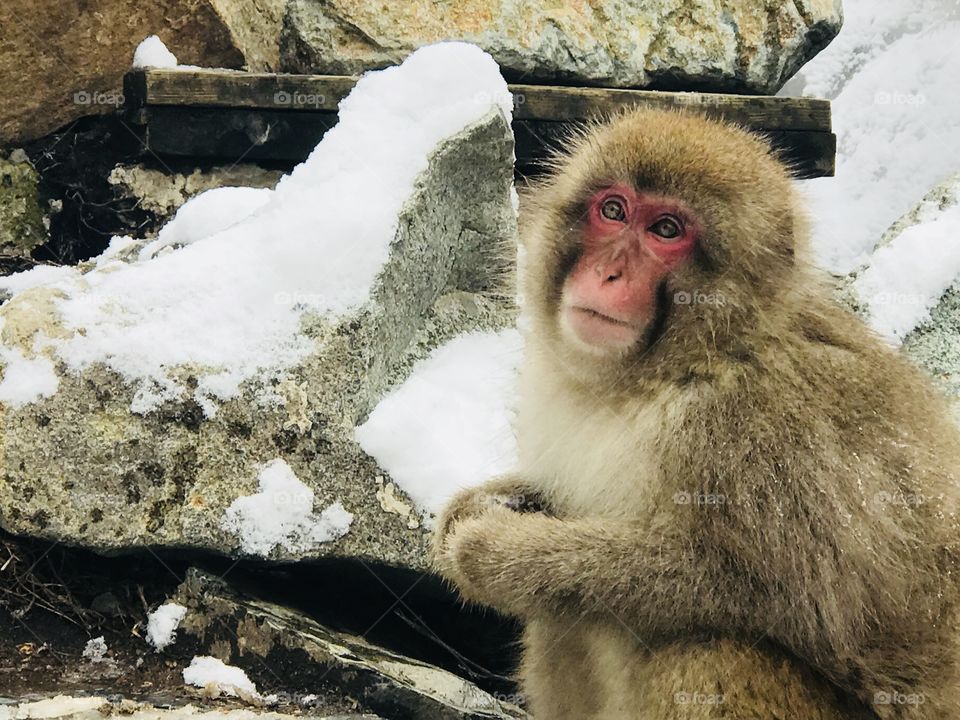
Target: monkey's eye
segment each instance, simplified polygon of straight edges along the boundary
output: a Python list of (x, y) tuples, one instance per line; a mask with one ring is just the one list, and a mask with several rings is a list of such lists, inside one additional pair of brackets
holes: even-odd
[(601, 213), (606, 219), (618, 222), (626, 222), (626, 208), (623, 200), (616, 197), (610, 197), (604, 201), (601, 207)]
[(682, 229), (678, 221), (670, 217), (665, 217), (660, 219), (651, 226), (648, 230), (665, 240), (676, 240), (682, 233)]

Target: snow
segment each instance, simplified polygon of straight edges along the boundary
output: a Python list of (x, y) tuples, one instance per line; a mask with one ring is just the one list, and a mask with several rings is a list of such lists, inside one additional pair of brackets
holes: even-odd
[[(75, 372), (101, 362), (126, 378), (137, 387), (131, 409), (141, 414), (191, 394), (211, 417), (220, 401), (237, 396), (244, 382), (256, 379), (266, 401), (275, 401), (268, 384), (315, 349), (314, 341), (299, 333), (302, 315), (309, 313), (334, 319), (362, 305), (387, 257), (399, 214), (436, 144), (496, 109), (511, 117), (510, 95), (495, 60), (473, 45), (452, 42), (427, 46), (411, 54), (402, 65), (364, 75), (340, 105), (338, 126), (329, 131), (307, 160), (282, 179), (275, 190), (221, 189), (209, 191), (187, 203), (147, 250), (131, 262), (110, 261), (85, 274), (51, 273), (42, 278), (36, 271), (4, 280), (0, 287), (21, 288), (51, 282), (66, 295), (55, 304), (72, 336), (65, 339), (46, 338), (43, 345)], [(177, 368), (198, 369), (199, 385), (188, 390)]]
[(837, 177), (803, 181), (814, 220), (813, 243), (821, 265), (843, 274), (868, 261), (870, 252), (885, 230), (934, 186), (958, 170), (957, 149), (960, 145), (960, 95), (956, 91), (956, 79), (960, 74), (960, 56), (953, 50), (960, 28), (960, 8), (954, 0), (848, 0), (844, 2), (845, 23), (838, 37), (791, 81), (784, 91), (833, 99), (834, 130), (838, 136)]
[(356, 429), (355, 439), (409, 496), (429, 521), (459, 489), (473, 486), (516, 468), (517, 450), (511, 426), (516, 377), (522, 353), (522, 341), (519, 331), (511, 329), (496, 333), (473, 333), (460, 336), (437, 349), (426, 359), (417, 364), (407, 380), (379, 402), (365, 423)]
[(872, 257), (870, 266), (855, 280), (854, 288), (866, 306), (870, 325), (892, 343), (897, 344), (914, 328), (930, 318), (930, 312), (942, 295), (960, 275), (960, 206), (952, 206), (934, 218), (907, 228), (889, 244), (878, 249)]
[(135, 51), (132, 66), (134, 68), (156, 67), (161, 68), (174, 68), (178, 66), (177, 58), (166, 47), (157, 35), (151, 35), (144, 39), (138, 46)]
[(0, 277), (0, 291), (10, 295), (14, 295), (36, 287), (47, 286), (52, 286), (61, 281), (76, 279), (80, 274), (75, 266), (37, 265), (29, 270), (5, 276)]
[(59, 379), (54, 369), (54, 365), (48, 358), (41, 356), (27, 358), (20, 349), (0, 346), (0, 360), (3, 364), (0, 386), (0, 401), (15, 409), (43, 398), (49, 397), (56, 393), (59, 387)]
[(253, 495), (238, 498), (227, 508), (222, 524), (224, 530), (238, 536), (244, 552), (267, 557), (275, 547), (280, 546), (291, 552), (307, 552), (319, 544), (340, 538), (348, 532), (354, 516), (339, 502), (334, 502), (318, 515), (314, 513), (314, 491), (298, 479), (288, 464), (279, 458), (261, 467), (259, 475), (259, 492)]
[(183, 670), (183, 679), (185, 684), (207, 689), (216, 688), (221, 694), (250, 698), (259, 696), (255, 685), (247, 676), (243, 670), (234, 666), (227, 665), (217, 658), (206, 656), (197, 656), (192, 659), (190, 666)]
[(179, 208), (175, 215), (159, 232), (156, 239), (143, 247), (139, 254), (139, 261), (148, 260), (164, 248), (190, 245), (194, 242), (214, 235), (246, 219), (270, 201), (274, 193), (268, 188), (222, 187), (209, 190), (190, 199)]
[(158, 652), (164, 649), (176, 640), (176, 631), (187, 612), (187, 608), (177, 603), (168, 602), (149, 614), (148, 618), (146, 639)]
[(69, 717), (80, 718), (86, 714), (95, 712), (105, 704), (102, 696), (94, 695), (83, 697), (73, 697), (62, 695), (35, 701), (27, 701), (13, 706), (0, 706), (0, 720), (50, 720)]
[(87, 642), (81, 656), (93, 663), (102, 663), (106, 659), (106, 655), (108, 651), (104, 636), (91, 639)]

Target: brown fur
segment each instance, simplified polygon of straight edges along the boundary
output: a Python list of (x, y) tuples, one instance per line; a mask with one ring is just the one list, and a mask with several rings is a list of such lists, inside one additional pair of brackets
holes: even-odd
[[(517, 616), (527, 623), (523, 679), (534, 714), (542, 720), (710, 718), (853, 718), (868, 708), (880, 718), (960, 718), (957, 607), (960, 440), (943, 401), (927, 377), (872, 335), (862, 323), (833, 302), (825, 284), (807, 261), (807, 234), (788, 175), (763, 141), (744, 131), (686, 114), (636, 110), (585, 131), (524, 202), (522, 284), (530, 320), (517, 430), (522, 455), (519, 475), (457, 498), (440, 523), (436, 544), (437, 565), (466, 598)], [(564, 342), (558, 330), (560, 287), (577, 255), (585, 198), (615, 181), (677, 197), (694, 207), (705, 229), (693, 261), (672, 275), (664, 288), (661, 326), (648, 344), (615, 357), (594, 357)], [(481, 497), (527, 493), (542, 499), (549, 513), (518, 513)], [(724, 702), (676, 703), (674, 693), (723, 694)], [(714, 297), (714, 302), (682, 305), (673, 301), (681, 292)]]

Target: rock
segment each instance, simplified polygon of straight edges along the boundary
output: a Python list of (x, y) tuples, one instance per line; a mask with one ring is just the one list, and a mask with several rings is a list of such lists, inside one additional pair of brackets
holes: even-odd
[(0, 156), (0, 258), (20, 258), (29, 257), (30, 251), (46, 241), (47, 235), (43, 214), (38, 203), (38, 188), (39, 176), (22, 152), (13, 151), (7, 159)]
[(841, 28), (842, 16), (840, 0), (800, 0), (790, 3), (771, 3), (754, 0), (739, 3), (645, 0), (601, 5), (589, 3), (491, 3), (486, 0), (470, 0), (453, 4), (421, 0), (394, 4), (366, 0), (291, 0), (287, 7), (281, 38), (281, 67), (286, 72), (354, 74), (395, 63), (419, 46), (442, 40), (462, 39), (480, 45), (500, 63), (507, 78), (515, 81), (629, 87), (647, 87), (773, 94), (807, 61), (828, 44)]
[[(936, 379), (947, 394), (955, 399), (955, 414), (960, 422), (960, 277), (942, 295), (930, 311), (929, 319), (921, 323), (903, 337), (901, 349)], [(932, 189), (912, 208), (891, 225), (878, 242), (873, 252), (896, 242), (907, 229), (935, 221), (946, 210), (960, 204), (960, 173), (957, 173)], [(857, 293), (855, 284), (869, 266), (869, 262), (841, 280), (840, 297), (849, 307), (869, 321), (869, 307)], [(901, 298), (895, 297), (888, 298), (889, 302), (917, 302), (912, 296)]]
[(325, 683), (369, 709), (388, 718), (426, 720), (468, 720), (528, 718), (520, 708), (499, 700), (468, 681), (447, 671), (373, 645), (360, 637), (332, 630), (289, 608), (236, 594), (223, 581), (192, 569), (172, 600), (189, 608), (179, 631), (197, 638), (201, 649), (228, 664), (256, 669), (263, 666), (284, 667), (288, 658), (296, 657), (297, 678), (319, 688)]
[(285, 714), (267, 711), (254, 713), (246, 709), (224, 709), (221, 705), (207, 709), (190, 704), (177, 706), (135, 702), (127, 699), (117, 699), (112, 695), (108, 698), (95, 695), (85, 696), (58, 695), (43, 699), (31, 698), (4, 704), (0, 701), (0, 720), (101, 720), (112, 717), (121, 717), (127, 720), (380, 720), (376, 715), (367, 714), (335, 715)]
[(273, 188), (283, 174), (280, 170), (265, 169), (253, 164), (239, 164), (202, 170), (198, 168), (189, 173), (171, 173), (139, 165), (119, 165), (112, 170), (108, 178), (110, 185), (114, 186), (120, 196), (135, 198), (143, 209), (150, 211), (161, 221), (172, 216), (181, 205), (196, 194), (212, 188), (232, 186), (262, 188)]
[[(941, 383), (945, 390), (956, 399), (955, 414), (960, 421), (960, 277), (946, 291), (931, 311), (929, 320), (917, 327), (904, 338), (902, 349), (922, 367)], [(960, 172), (933, 189), (915, 206), (893, 224), (880, 240), (878, 248), (893, 242), (907, 227), (934, 220), (943, 211), (960, 203)]]
[(129, 0), (78, 0), (34, 2), (30, 0), (13, 0), (0, 6), (0, 27), (5, 28), (4, 42), (0, 47), (0, 96), (6, 99), (0, 108), (0, 144), (38, 138), (82, 116), (114, 112), (122, 102), (122, 76), (130, 66), (137, 43), (151, 34), (158, 34), (183, 64), (256, 70), (277, 70), (278, 38), (284, 0), (260, 0), (254, 3), (237, 0), (163, 0), (146, 4)]
[[(58, 390), (48, 398), (16, 407), (0, 403), (0, 524), (6, 530), (114, 552), (145, 546), (195, 548), (240, 555), (240, 539), (223, 528), (226, 509), (238, 498), (256, 493), (259, 467), (276, 458), (283, 459), (313, 494), (317, 513), (338, 500), (354, 518), (348, 533), (338, 540), (295, 551), (278, 546), (270, 557), (283, 560), (339, 554), (418, 569), (425, 568), (426, 533), (401, 507), (410, 501), (375, 479), (383, 473), (353, 442), (353, 429), (391, 384), (404, 378), (415, 360), (454, 335), (474, 329), (496, 329), (513, 323), (515, 309), (496, 292), (502, 270), (490, 253), (514, 237), (516, 221), (510, 198), (512, 187), (512, 135), (502, 113), (495, 111), (437, 146), (400, 216), (390, 255), (365, 305), (331, 322), (315, 316), (301, 330), (317, 349), (273, 386), (283, 404), (256, 403), (247, 395), (224, 402), (211, 419), (194, 399), (172, 402), (143, 415), (130, 412), (134, 390), (121, 376), (98, 364), (73, 375), (57, 369)], [(38, 332), (50, 337), (70, 335), (57, 312), (58, 289), (39, 287), (18, 293), (1, 308), (0, 350), (15, 348), (30, 359)], [(184, 381), (194, 383), (203, 369), (184, 369)], [(136, 244), (117, 254), (116, 261), (137, 250)]]

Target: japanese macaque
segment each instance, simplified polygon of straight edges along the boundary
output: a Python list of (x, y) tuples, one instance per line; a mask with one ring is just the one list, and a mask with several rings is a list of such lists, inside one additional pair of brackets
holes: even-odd
[(517, 474), (459, 495), (438, 522), (434, 550), (436, 566), (465, 599), (520, 618), (526, 626), (521, 680), (532, 712), (538, 720), (667, 720), (671, 718), (960, 718), (957, 609), (960, 442), (945, 401), (927, 377), (832, 301), (828, 286), (808, 262), (808, 234), (788, 173), (763, 140), (744, 130), (688, 114), (635, 110), (585, 130), (528, 194), (522, 206), (522, 286), (529, 323), (517, 418), (520, 464)]

